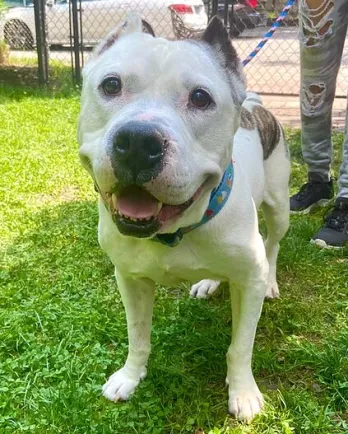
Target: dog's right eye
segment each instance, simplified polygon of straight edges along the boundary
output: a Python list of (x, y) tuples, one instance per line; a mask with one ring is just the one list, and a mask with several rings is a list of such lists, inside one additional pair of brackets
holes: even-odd
[(201, 110), (204, 110), (208, 108), (213, 102), (212, 98), (209, 93), (205, 90), (201, 88), (196, 88), (198, 89), (193, 90), (190, 95), (190, 105), (195, 108), (197, 108)]
[(103, 80), (101, 84), (101, 88), (103, 92), (106, 96), (115, 96), (119, 94), (121, 92), (122, 86), (121, 80), (117, 77), (108, 77)]

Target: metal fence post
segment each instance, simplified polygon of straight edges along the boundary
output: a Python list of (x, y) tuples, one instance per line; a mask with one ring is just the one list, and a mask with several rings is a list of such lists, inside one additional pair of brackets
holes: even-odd
[(80, 46), (80, 38), (79, 13), (81, 13), (81, 8), (78, 7), (79, 0), (71, 0), (72, 14), (72, 32), (74, 59), (74, 72), (75, 84), (80, 85), (82, 81), (81, 69)]
[(211, 16), (210, 18), (216, 15), (217, 15), (218, 11), (218, 0), (212, 0), (211, 11)]
[(38, 61), (38, 72), (39, 84), (43, 85), (48, 84), (49, 78), (49, 71), (48, 58), (49, 54), (47, 37), (46, 14), (46, 0), (34, 0), (35, 27), (36, 31), (36, 41)]
[[(228, 24), (229, 12), (229, 8), (230, 0), (224, 0), (224, 23), (226, 27)], [(232, 7), (233, 9), (233, 5), (232, 3)]]

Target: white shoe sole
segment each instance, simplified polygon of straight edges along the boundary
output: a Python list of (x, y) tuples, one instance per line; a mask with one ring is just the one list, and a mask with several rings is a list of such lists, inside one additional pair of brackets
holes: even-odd
[(343, 246), (336, 246), (328, 245), (324, 240), (318, 239), (312, 239), (311, 238), (310, 243), (315, 245), (315, 246), (323, 249), (338, 250), (342, 249), (345, 247)]
[(293, 215), (304, 215), (308, 214), (314, 209), (318, 207), (325, 207), (329, 205), (333, 200), (334, 199), (323, 199), (316, 202), (314, 203), (304, 210), (300, 211), (291, 211), (290, 209), (290, 214)]

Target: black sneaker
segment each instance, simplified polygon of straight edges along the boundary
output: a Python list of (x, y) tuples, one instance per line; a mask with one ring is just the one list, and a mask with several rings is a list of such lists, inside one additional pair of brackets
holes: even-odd
[(326, 183), (320, 182), (316, 182), (310, 181), (302, 186), (299, 192), (294, 195), (290, 198), (290, 214), (307, 214), (314, 208), (328, 205), (333, 197), (334, 193), (333, 185), (333, 181), (331, 180)]
[(318, 233), (313, 236), (311, 242), (320, 247), (327, 248), (340, 248), (346, 245), (348, 246), (348, 198), (337, 198), (333, 209), (328, 216), (325, 217), (325, 223)]

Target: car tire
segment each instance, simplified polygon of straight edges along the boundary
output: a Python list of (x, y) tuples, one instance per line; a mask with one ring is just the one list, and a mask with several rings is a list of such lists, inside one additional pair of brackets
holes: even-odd
[(143, 20), (142, 21), (142, 29), (143, 33), (146, 33), (152, 35), (150, 36), (155, 36), (154, 32), (152, 28), (148, 23)]
[(4, 37), (5, 41), (12, 49), (23, 50), (29, 50), (33, 49), (34, 45), (34, 39), (32, 34), (30, 30), (26, 24), (19, 20), (12, 20), (5, 24), (4, 29)]

